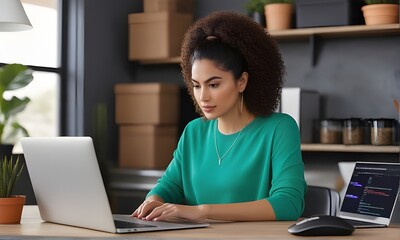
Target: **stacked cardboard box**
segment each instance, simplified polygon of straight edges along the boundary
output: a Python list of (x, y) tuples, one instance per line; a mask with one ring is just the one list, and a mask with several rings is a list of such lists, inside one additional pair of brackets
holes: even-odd
[(148, 169), (164, 169), (169, 163), (172, 158), (172, 154), (176, 147), (178, 136), (179, 108), (179, 85), (175, 84), (155, 83), (139, 83), (129, 84), (115, 84), (116, 108), (116, 122), (119, 126), (119, 166), (125, 168)]
[(167, 58), (180, 56), (180, 49), (184, 34), (193, 21), (193, 0), (144, 0), (144, 13), (136, 13), (128, 15), (129, 31), (129, 51), (128, 56), (129, 60), (150, 60)]

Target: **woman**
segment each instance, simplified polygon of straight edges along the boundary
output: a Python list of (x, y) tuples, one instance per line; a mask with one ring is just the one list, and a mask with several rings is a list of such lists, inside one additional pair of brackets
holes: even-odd
[(173, 218), (183, 218), (194, 221), (202, 221), (209, 219), (232, 221), (295, 220), (301, 215), (304, 207), (304, 194), (306, 187), (304, 176), (304, 168), (301, 156), (299, 131), (295, 121), (287, 115), (274, 112), (279, 102), (284, 70), (283, 62), (276, 44), (262, 28), (248, 17), (232, 12), (216, 12), (196, 22), (187, 32), (184, 39), (181, 52), (183, 77), (196, 109), (203, 116), (189, 123), (183, 132), (170, 164), (156, 186), (149, 193), (146, 199), (134, 212), (131, 216), (149, 220), (167, 220)]

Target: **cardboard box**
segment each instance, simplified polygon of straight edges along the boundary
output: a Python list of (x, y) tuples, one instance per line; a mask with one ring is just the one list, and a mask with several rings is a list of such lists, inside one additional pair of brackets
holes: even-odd
[(141, 13), (129, 14), (128, 20), (129, 24), (129, 60), (151, 60), (175, 57), (179, 57), (180, 55), (181, 44), (185, 33), (193, 21), (193, 16), (190, 14), (183, 14), (163, 12), (161, 13)]
[(117, 124), (179, 124), (179, 107), (180, 89), (178, 84), (160, 83), (124, 83), (122, 84), (116, 84), (114, 89), (116, 98), (115, 102), (116, 106), (115, 107), (116, 111), (115, 115)]
[(281, 112), (289, 115), (293, 117), (296, 121), (299, 127), (301, 135), (301, 143), (312, 143), (314, 140), (314, 122), (320, 118), (320, 96), (317, 91), (306, 90), (299, 88), (283, 88), (281, 98)]
[(323, 0), (325, 1), (317, 0), (296, 0), (296, 24), (298, 28), (311, 27), (337, 26), (348, 25), (354, 25), (363, 24), (364, 20), (361, 9), (363, 2), (362, 0)]
[(119, 166), (125, 168), (150, 169), (165, 169), (173, 157), (173, 152), (176, 148), (178, 136), (178, 128), (174, 126), (137, 125), (121, 125), (120, 128), (119, 139), (120, 137), (119, 146)]
[(194, 4), (193, 0), (144, 0), (144, 12), (147, 13), (163, 12), (180, 13), (193, 14)]

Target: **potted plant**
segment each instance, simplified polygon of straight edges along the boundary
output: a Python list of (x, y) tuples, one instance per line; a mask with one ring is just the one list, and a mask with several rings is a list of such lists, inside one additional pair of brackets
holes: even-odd
[(14, 186), (18, 179), (21, 174), (24, 164), (20, 165), (19, 158), (14, 162), (11, 156), (10, 158), (5, 157), (0, 161), (0, 224), (15, 224), (20, 222), (23, 206), (25, 202), (26, 197), (22, 195), (11, 195)]
[(0, 67), (0, 159), (3, 159), (3, 156), (11, 156), (11, 152), (14, 144), (12, 141), (18, 135), (28, 136), (29, 135), (27, 131), (18, 121), (15, 117), (18, 113), (24, 110), (26, 106), (31, 100), (27, 97), (19, 98), (15, 96), (8, 98), (5, 96), (5, 92), (8, 92), (25, 87), (33, 80), (32, 70), (25, 66), (20, 64), (11, 64)]
[(294, 10), (294, 0), (264, 0), (264, 7), (266, 19), (266, 22), (267, 30), (272, 31), (279, 30), (290, 29), (292, 24), (292, 17)]
[(390, 24), (399, 23), (399, 0), (363, 0), (366, 4), (362, 9), (366, 25), (373, 25)]
[(266, 0), (250, 0), (246, 3), (245, 7), (249, 16), (251, 17), (258, 23), (262, 26), (264, 27), (266, 26), (265, 22), (264, 7), (265, 3), (263, 2)]

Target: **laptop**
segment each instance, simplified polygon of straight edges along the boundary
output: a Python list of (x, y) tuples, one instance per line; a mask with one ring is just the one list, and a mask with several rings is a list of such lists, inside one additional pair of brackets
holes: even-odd
[(390, 224), (397, 224), (397, 217), (400, 213), (399, 187), (400, 179), (400, 163), (365, 162), (355, 162), (354, 169), (350, 181), (347, 186), (347, 190), (344, 197), (338, 216), (346, 220), (356, 228), (386, 227)]
[(179, 221), (147, 221), (131, 217), (127, 215), (113, 215), (109, 203), (101, 175), (92, 140), (90, 137), (28, 137), (20, 139), (28, 171), (41, 217), (44, 221), (91, 229), (114, 233), (139, 232), (207, 227), (208, 223), (196, 223), (183, 220)]

